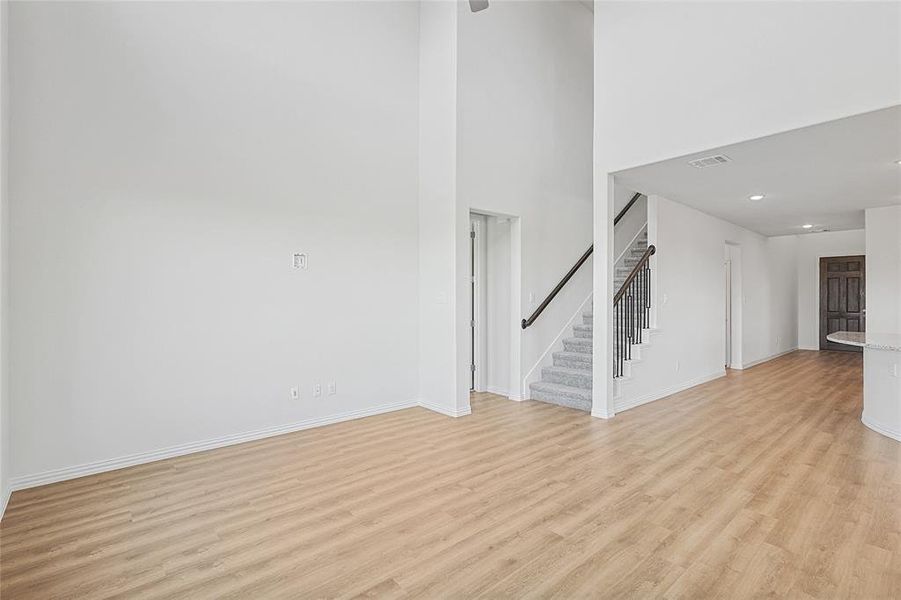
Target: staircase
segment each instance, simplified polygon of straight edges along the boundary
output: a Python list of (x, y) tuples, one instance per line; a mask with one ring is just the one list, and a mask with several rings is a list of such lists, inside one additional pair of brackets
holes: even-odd
[(553, 366), (543, 368), (541, 381), (530, 385), (531, 399), (590, 412), (592, 404), (592, 342), (593, 316), (591, 312), (583, 313), (581, 325), (577, 324), (573, 328), (574, 337), (563, 339), (563, 350), (553, 353)]
[[(573, 325), (573, 337), (564, 339), (562, 351), (553, 351), (553, 365), (541, 369), (541, 381), (530, 385), (531, 399), (590, 412), (592, 405), (592, 361), (593, 315), (590, 311), (582, 314), (582, 324)], [(633, 242), (615, 267), (614, 289), (618, 291), (649, 247), (646, 228)], [(636, 345), (642, 342), (638, 339)]]
[(614, 290), (618, 291), (622, 286), (629, 274), (639, 262), (642, 256), (648, 248), (648, 239), (647, 228), (645, 228), (633, 242), (620, 261), (615, 265), (614, 282)]

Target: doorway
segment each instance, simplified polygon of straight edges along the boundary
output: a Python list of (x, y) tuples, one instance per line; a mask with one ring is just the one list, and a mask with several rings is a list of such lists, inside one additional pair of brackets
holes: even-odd
[(829, 350), (853, 352), (862, 352), (862, 348), (828, 341), (825, 336), (838, 331), (865, 332), (866, 328), (865, 256), (846, 256), (842, 257), (825, 257), (820, 259), (820, 287), (819, 306), (820, 320), (819, 343), (820, 350)]
[(470, 301), (469, 305), (470, 353), (470, 392), (485, 391), (488, 358), (487, 353), (487, 239), (487, 216), (475, 213), (470, 213)]
[(471, 392), (487, 392), (519, 400), (519, 385), (520, 337), (518, 295), (510, 292), (520, 288), (519, 218), (509, 216), (471, 211), (469, 238), (469, 338), (469, 379)]
[(741, 249), (739, 245), (727, 242), (725, 246), (724, 263), (724, 336), (725, 340), (724, 349), (724, 366), (728, 369), (742, 369), (742, 336)]
[(731, 281), (732, 275), (731, 271), (732, 267), (730, 258), (727, 248), (727, 256), (724, 262), (725, 290), (725, 332), (726, 340), (725, 347), (724, 364), (725, 368), (731, 367), (732, 345), (731, 317), (732, 311), (731, 303), (732, 299), (732, 285)]

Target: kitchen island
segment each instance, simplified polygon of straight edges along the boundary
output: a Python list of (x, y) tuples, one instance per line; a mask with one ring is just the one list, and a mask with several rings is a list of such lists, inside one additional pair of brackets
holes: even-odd
[(901, 372), (901, 334), (884, 334), (840, 331), (827, 335), (827, 341), (864, 348), (864, 384), (862, 422), (872, 430), (901, 442)]

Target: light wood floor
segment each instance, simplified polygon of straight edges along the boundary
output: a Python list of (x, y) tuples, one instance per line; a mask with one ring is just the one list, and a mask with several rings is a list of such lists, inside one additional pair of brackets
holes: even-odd
[(769, 596), (796, 598), (901, 598), (901, 445), (861, 426), (861, 359), (857, 354), (799, 352), (603, 421), (576, 411), (533, 402), (517, 403), (485, 394), (473, 399), (473, 415), (455, 420), (417, 408), (14, 493), (0, 530), (2, 600), (25, 598), (272, 598), (379, 597), (467, 598), (479, 597), (734, 598)]

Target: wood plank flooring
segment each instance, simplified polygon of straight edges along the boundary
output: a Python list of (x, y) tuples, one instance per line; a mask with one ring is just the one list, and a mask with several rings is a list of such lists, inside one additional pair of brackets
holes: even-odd
[(615, 598), (901, 598), (901, 444), (866, 429), (860, 422), (862, 383), (859, 354), (798, 352), (602, 421), (573, 410), (535, 402), (518, 403), (485, 394), (473, 398), (473, 415), (455, 420), (418, 408), (311, 430), (14, 493), (0, 528), (0, 590), (3, 600), (38, 598), (322, 598), (339, 597), (496, 598), (500, 597)]

